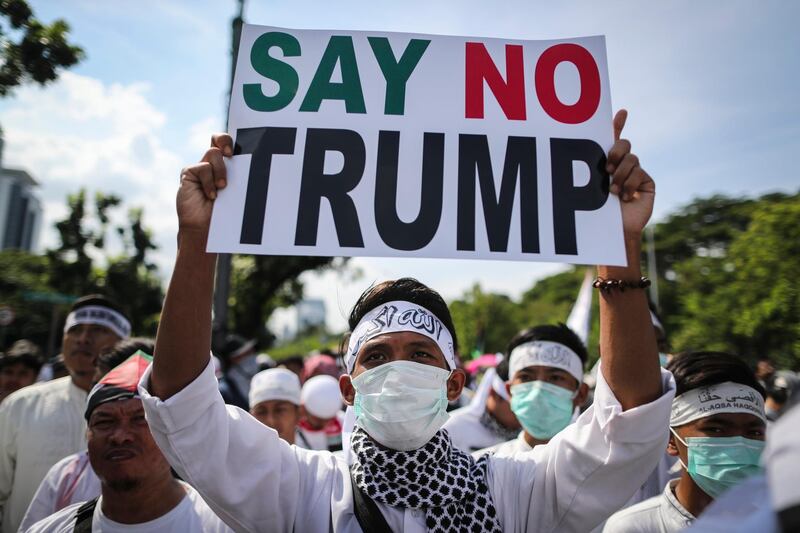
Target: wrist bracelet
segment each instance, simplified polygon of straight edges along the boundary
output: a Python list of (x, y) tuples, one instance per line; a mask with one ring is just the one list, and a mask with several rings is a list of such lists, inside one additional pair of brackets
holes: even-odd
[(634, 281), (629, 281), (617, 279), (605, 279), (601, 277), (597, 277), (593, 282), (592, 286), (604, 292), (609, 292), (612, 290), (618, 290), (623, 293), (626, 289), (643, 289), (647, 288), (651, 285), (651, 281), (646, 277), (642, 277), (638, 280)]

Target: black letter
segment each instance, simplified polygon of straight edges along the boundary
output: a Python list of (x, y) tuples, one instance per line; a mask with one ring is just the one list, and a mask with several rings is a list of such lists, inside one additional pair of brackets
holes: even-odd
[[(356, 187), (364, 173), (366, 154), (364, 142), (357, 132), (351, 130), (310, 128), (307, 133), (302, 173), (302, 177), (297, 220), (295, 246), (312, 246), (316, 245), (321, 198), (326, 197), (329, 201), (340, 246), (345, 247), (364, 247), (358, 220), (357, 211), (354, 203), (347, 193)], [(324, 174), (325, 155), (327, 151), (338, 151), (344, 155), (343, 169), (338, 174)]]
[(521, 249), (523, 253), (539, 253), (537, 176), (535, 138), (512, 136), (508, 138), (499, 198), (496, 194), (487, 137), (483, 135), (461, 134), (459, 138), (457, 250), (475, 250), (475, 175), (480, 183), (482, 203), (490, 251), (506, 251), (518, 172), (520, 180), (520, 203)]
[[(551, 143), (551, 161), (555, 250), (557, 254), (577, 255), (575, 211), (593, 211), (605, 205), (609, 192), (609, 174), (605, 171), (606, 156), (601, 146), (591, 140), (579, 139), (566, 139), (552, 138)], [(584, 186), (576, 188), (573, 184), (573, 161), (583, 161), (588, 165), (590, 172), (589, 182)]]
[(296, 134), (296, 128), (261, 127), (238, 129), (233, 155), (252, 154), (240, 237), (240, 244), (261, 244), (262, 241), (272, 156), (276, 154), (293, 154)]
[(408, 223), (402, 221), (397, 214), (396, 204), (397, 200), (398, 176), (399, 141), (400, 131), (379, 131), (376, 174), (375, 207), (375, 217), (377, 229), (383, 241), (392, 248), (402, 250), (418, 250), (427, 245), (437, 232), (441, 218), (443, 190), (444, 133), (424, 133), (420, 211), (415, 220)]

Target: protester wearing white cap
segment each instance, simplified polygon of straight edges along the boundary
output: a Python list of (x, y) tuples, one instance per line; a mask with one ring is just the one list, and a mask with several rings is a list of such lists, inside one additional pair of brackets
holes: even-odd
[(448, 402), (460, 397), (466, 375), (456, 364), (457, 336), (447, 304), (436, 291), (411, 278), (385, 281), (367, 289), (355, 304), (347, 321), (351, 333), (344, 357), (346, 372), (339, 380), (342, 397), (355, 417), (348, 462), (329, 452), (304, 450), (286, 444), (277, 434), (235, 408), (224, 406), (208, 356), (211, 331), (211, 305), (216, 257), (205, 249), (216, 192), (229, 182), (223, 155), (234, 156), (233, 138), (226, 134), (216, 135), (201, 162), (184, 169), (177, 200), (180, 245), (160, 321), (154, 364), (139, 384), (153, 436), (180, 476), (190, 479), (217, 512), (238, 531), (325, 531), (351, 533), (362, 531), (433, 532), (466, 531), (540, 531), (585, 532), (601, 522), (640, 485), (659, 458), (667, 439), (666, 425), (674, 391), (669, 374), (660, 370), (640, 269), (641, 235), (652, 209), (656, 186), (630, 151), (630, 142), (618, 138), (628, 114), (621, 110), (613, 121), (617, 142), (599, 165), (613, 176), (610, 193), (620, 195), (628, 266), (599, 266), (601, 349), (607, 362), (599, 376), (594, 405), (580, 419), (543, 446), (513, 458), (487, 456), (477, 460), (452, 445), (444, 425)]
[(322, 450), (337, 451), (342, 449), (342, 437), (343, 419), (341, 394), (338, 380), (328, 375), (317, 375), (307, 380), (303, 385), (301, 395), (302, 416), (298, 426), (298, 440), (305, 443), (307, 448), (315, 450)]
[(610, 518), (603, 529), (604, 533), (671, 533), (685, 529), (721, 494), (753, 475), (761, 472), (760, 459), (765, 444), (766, 420), (764, 409), (764, 391), (749, 366), (733, 355), (714, 352), (689, 352), (675, 357), (667, 366), (675, 378), (677, 395), (674, 399), (669, 423), (671, 434), (666, 452), (678, 458), (683, 470), (679, 478), (668, 483), (662, 495), (651, 498), (617, 513)]
[(114, 303), (101, 295), (89, 295), (77, 300), (72, 306), (64, 324), (62, 342), (63, 357), (69, 376), (24, 388), (8, 396), (0, 406), (0, 507), (2, 511), (2, 531), (16, 531), (39, 485), (51, 467), (64, 457), (86, 449), (86, 423), (82, 415), (95, 372), (95, 364), (99, 354), (130, 334), (131, 324)]
[(280, 438), (291, 444), (296, 444), (296, 429), (300, 416), (301, 389), (299, 380), (296, 374), (286, 369), (280, 368), (274, 368), (261, 371), (252, 378), (249, 390), (249, 397), (250, 413), (263, 424), (277, 431)]

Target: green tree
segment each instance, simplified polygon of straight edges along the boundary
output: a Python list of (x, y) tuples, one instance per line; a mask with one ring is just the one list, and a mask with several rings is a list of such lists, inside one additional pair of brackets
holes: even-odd
[(26, 0), (0, 0), (0, 15), (2, 19), (0, 26), (0, 39), (2, 39), (2, 55), (3, 63), (0, 67), (0, 96), (6, 96), (16, 87), (30, 81), (43, 85), (57, 78), (61, 69), (70, 67), (78, 63), (84, 56), (84, 50), (68, 41), (69, 25), (61, 18), (48, 25), (36, 19)]
[(343, 258), (295, 256), (255, 256), (235, 255), (232, 261), (231, 290), (229, 301), (229, 330), (246, 337), (258, 339), (261, 346), (271, 346), (275, 338), (266, 328), (267, 321), (275, 309), (291, 305), (303, 298), (303, 285), (299, 278), (302, 273), (310, 270), (319, 271), (329, 268), (343, 268), (347, 261)]
[(476, 284), (459, 299), (451, 302), (449, 306), (459, 342), (459, 349), (464, 360), (468, 359), (474, 354), (500, 352), (504, 351), (509, 339), (518, 331), (520, 322), (517, 304), (506, 295), (484, 292), (478, 283)]
[(683, 293), (678, 297), (684, 310), (680, 318), (680, 325), (675, 341), (679, 348), (706, 348), (730, 351), (751, 358), (760, 355), (771, 355), (783, 366), (797, 368), (800, 364), (800, 292), (797, 287), (800, 269), (800, 196), (770, 195), (753, 203), (746, 229), (734, 235), (724, 254), (707, 254), (686, 260), (677, 267)]

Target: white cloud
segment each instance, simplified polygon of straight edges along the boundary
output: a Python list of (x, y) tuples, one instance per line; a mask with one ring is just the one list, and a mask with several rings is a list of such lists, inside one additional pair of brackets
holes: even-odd
[[(93, 78), (65, 72), (57, 82), (44, 88), (24, 87), (18, 91), (16, 97), (5, 105), (0, 115), (6, 141), (4, 165), (25, 168), (40, 182), (45, 209), (45, 224), (41, 237), (45, 246), (55, 244), (56, 238), (52, 223), (65, 214), (63, 207), (66, 195), (84, 186), (91, 194), (97, 190), (116, 193), (122, 197), (125, 207), (141, 206), (145, 209), (145, 225), (154, 229), (162, 249), (158, 256), (162, 265), (173, 254), (175, 221), (174, 199), (182, 157), (163, 145), (159, 133), (168, 118), (148, 100), (149, 84), (140, 83), (125, 85), (114, 83), (108, 84)], [(116, 216), (122, 220), (126, 214), (121, 210)]]

